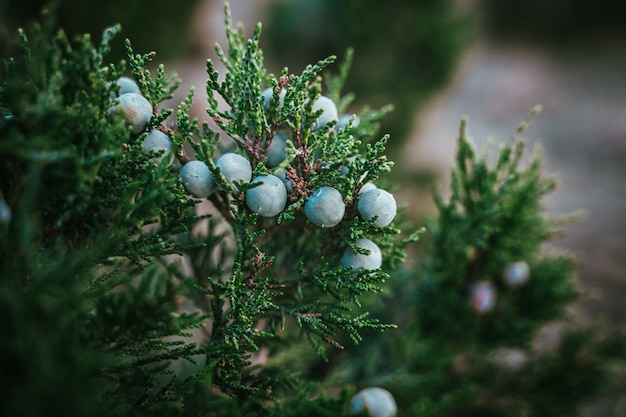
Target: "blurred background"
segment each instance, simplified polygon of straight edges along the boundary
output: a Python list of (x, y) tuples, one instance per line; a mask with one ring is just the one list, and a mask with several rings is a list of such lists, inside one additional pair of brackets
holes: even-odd
[[(549, 215), (561, 215), (581, 211), (585, 218), (571, 225), (553, 247), (574, 252), (580, 261), (579, 280), (587, 295), (580, 308), (580, 319), (609, 329), (622, 324), (626, 318), (626, 163), (626, 27), (623, 23), (626, 3), (614, 0), (523, 0), (399, 0), (391, 3), (372, 0), (230, 0), (234, 22), (242, 22), (250, 35), (257, 21), (263, 21), (262, 45), (268, 69), (277, 74), (284, 66), (298, 74), (305, 65), (332, 54), (343, 57), (348, 46), (355, 48), (355, 58), (345, 91), (356, 92), (355, 110), (366, 104), (376, 108), (391, 103), (396, 107), (381, 129), (392, 134), (390, 154), (397, 164), (392, 176), (399, 182), (398, 200), (407, 205), (407, 211), (418, 223), (434, 212), (430, 194), (434, 183), (444, 188), (453, 159), (460, 117), (469, 116), (469, 132), (479, 149), (508, 139), (533, 106), (540, 103), (544, 110), (525, 133), (530, 146), (540, 145), (545, 155), (547, 173), (559, 176), (562, 186), (545, 202)], [(71, 34), (90, 32), (97, 42), (104, 28), (119, 22), (123, 29), (112, 56), (123, 57), (123, 38), (131, 38), (136, 53), (157, 52), (157, 62), (165, 62), (167, 70), (177, 72), (183, 83), (175, 100), (181, 100), (192, 85), (197, 87), (195, 110), (199, 118), (204, 118), (205, 59), (215, 57), (213, 47), (217, 41), (224, 46), (223, 1), (195, 0), (176, 2), (170, 0), (85, 2), (78, 0), (59, 0), (51, 9), (57, 24)], [(41, 0), (0, 1), (1, 48), (6, 51), (6, 40), (15, 34), (15, 29), (37, 19), (45, 3)]]

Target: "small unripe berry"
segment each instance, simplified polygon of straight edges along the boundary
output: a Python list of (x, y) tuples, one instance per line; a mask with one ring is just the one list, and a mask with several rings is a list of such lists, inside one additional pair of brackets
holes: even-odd
[(390, 224), (396, 215), (397, 207), (395, 199), (392, 194), (384, 190), (378, 188), (374, 188), (364, 192), (360, 193), (357, 204), (357, 208), (361, 216), (366, 220), (370, 220), (376, 217), (376, 219), (373, 224), (377, 227), (384, 227)]
[(164, 158), (169, 158), (168, 165), (173, 162), (174, 155), (171, 154), (172, 146), (170, 139), (164, 133), (157, 129), (153, 129), (142, 142), (142, 151), (145, 155), (151, 152), (158, 153), (162, 153), (161, 155), (153, 158), (155, 164), (159, 165)]
[[(340, 165), (338, 169), (339, 173), (343, 176), (345, 176), (349, 174), (350, 170), (350, 165)], [(353, 156), (348, 158), (348, 163), (353, 165), (356, 160), (357, 160), (357, 156)], [(329, 166), (331, 165), (327, 163), (323, 163), (322, 167)]]
[(361, 269), (371, 270), (375, 270), (380, 268), (382, 264), (382, 254), (379, 247), (372, 241), (368, 239), (359, 239), (355, 242), (355, 246), (369, 251), (368, 254), (355, 253), (351, 247), (349, 247), (345, 250), (341, 261), (344, 268), (352, 267), (353, 271), (355, 272)]
[(481, 281), (472, 285), (470, 292), (470, 304), (477, 312), (483, 314), (491, 311), (494, 309), (496, 301), (496, 291), (490, 281)]
[(285, 207), (287, 200), (287, 190), (282, 180), (273, 175), (255, 177), (252, 183), (261, 182), (262, 184), (247, 190), (245, 196), (247, 206), (254, 212), (263, 217), (273, 217), (279, 214)]
[(235, 181), (240, 182), (240, 181), (249, 182), (252, 177), (252, 171), (250, 163), (245, 157), (235, 153), (226, 153), (219, 158), (216, 162), (216, 166), (218, 167), (228, 183), (229, 183), (231, 187), (235, 188)]
[(207, 165), (201, 161), (190, 161), (183, 166), (180, 174), (185, 190), (192, 195), (199, 198), (204, 198), (209, 196), (216, 188), (215, 181)]
[(317, 130), (321, 128), (330, 122), (338, 120), (338, 114), (336, 106), (333, 101), (329, 98), (324, 96), (319, 96), (312, 106), (312, 112), (314, 113), (320, 110), (323, 110), (316, 121), (313, 125), (313, 129)]
[(333, 227), (340, 223), (345, 213), (345, 204), (342, 195), (335, 188), (328, 186), (323, 186), (316, 190), (309, 198), (305, 204), (304, 208), (305, 216), (314, 224), (321, 227)]
[(124, 117), (132, 127), (132, 133), (137, 134), (141, 133), (145, 128), (152, 116), (153, 109), (149, 102), (142, 95), (135, 93), (128, 93), (120, 95), (117, 100), (120, 102), (109, 108), (109, 114), (118, 113)]
[(353, 397), (350, 404), (350, 413), (353, 415), (360, 414), (363, 410), (367, 410), (370, 417), (394, 417), (397, 410), (397, 406), (395, 400), (389, 391), (378, 387), (370, 387), (357, 392)]
[(505, 268), (503, 274), (503, 279), (506, 285), (510, 287), (517, 287), (522, 285), (528, 281), (530, 273), (529, 267), (527, 263), (523, 261), (509, 263)]

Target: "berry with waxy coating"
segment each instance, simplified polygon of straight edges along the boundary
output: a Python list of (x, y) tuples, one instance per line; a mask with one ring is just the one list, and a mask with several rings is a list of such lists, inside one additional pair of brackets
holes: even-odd
[(201, 161), (190, 161), (184, 165), (180, 173), (184, 188), (190, 194), (199, 198), (204, 198), (209, 196), (216, 188), (216, 184), (214, 178), (207, 165)]
[(318, 130), (327, 124), (333, 121), (338, 121), (338, 112), (336, 106), (333, 101), (329, 98), (324, 96), (319, 96), (312, 106), (312, 112), (314, 113), (320, 110), (323, 110), (314, 124), (313, 127), (314, 130)]
[[(343, 130), (347, 128), (356, 128), (360, 123), (360, 118), (356, 115), (347, 114), (343, 114), (338, 116), (338, 122), (336, 126), (336, 130), (339, 131)], [(349, 124), (350, 120), (354, 115), (354, 119), (351, 124)]]
[(116, 80), (116, 83), (119, 87), (119, 94), (117, 95), (122, 95), (128, 93), (142, 94), (139, 87), (135, 80), (131, 78), (126, 76), (122, 76)]
[(261, 185), (248, 189), (245, 194), (246, 205), (254, 212), (264, 217), (273, 217), (279, 214), (285, 207), (287, 200), (287, 190), (282, 180), (273, 175), (255, 177), (252, 183), (261, 182)]
[(286, 150), (288, 137), (281, 133), (276, 133), (274, 136), (266, 154), (267, 158), (267, 166), (271, 168), (276, 167), (286, 159), (288, 155)]
[(238, 181), (249, 182), (252, 177), (252, 171), (250, 163), (247, 159), (240, 155), (235, 153), (226, 153), (219, 158), (216, 162), (216, 166), (218, 167), (228, 183), (229, 183), (231, 187), (235, 188), (235, 182)]
[(309, 198), (305, 204), (304, 208), (305, 216), (314, 224), (321, 227), (332, 227), (340, 223), (344, 216), (345, 212), (345, 204), (342, 195), (335, 188), (328, 186), (323, 186), (316, 190)]
[[(350, 169), (349, 165), (341, 165), (338, 169), (339, 173), (343, 176), (349, 175)], [(355, 156), (353, 156), (347, 159), (350, 164), (352, 164), (356, 161), (357, 157)], [(326, 163), (321, 166), (325, 167), (324, 166)]]
[(367, 182), (369, 183), (365, 183), (359, 190), (358, 194), (362, 194), (373, 189), (375, 189), (378, 187), (372, 182)]
[(288, 193), (291, 193), (293, 190), (293, 186), (291, 180), (287, 179), (286, 172), (286, 170), (281, 170), (276, 176), (282, 180), (285, 186)]
[(490, 312), (494, 309), (496, 301), (496, 290), (490, 281), (481, 281), (472, 285), (470, 292), (470, 304), (477, 312), (482, 314)]
[(394, 398), (390, 392), (384, 389), (377, 387), (370, 387), (361, 390), (355, 394), (351, 400), (350, 407), (350, 413), (353, 415), (360, 414), (363, 410), (367, 410), (370, 417), (394, 417), (397, 410), (397, 406)]
[[(273, 87), (269, 87), (262, 91), (262, 95), (264, 99), (264, 104), (265, 108), (268, 108), (271, 101), (273, 97), (274, 88)], [(280, 92), (278, 97), (279, 99), (278, 108), (279, 112), (282, 108), (284, 103), (284, 99), (286, 94), (286, 89), (282, 88)]]
[(392, 194), (384, 190), (378, 188), (374, 188), (361, 193), (360, 193), (357, 205), (357, 208), (361, 216), (366, 220), (370, 220), (376, 217), (373, 224), (377, 227), (384, 227), (390, 224), (396, 214), (397, 206), (395, 199)]
[(109, 108), (109, 114), (117, 113), (122, 115), (132, 127), (132, 133), (137, 134), (141, 133), (149, 122), (152, 116), (153, 110), (149, 102), (142, 95), (135, 93), (127, 93), (121, 95), (116, 99), (120, 102)]
[(6, 224), (10, 222), (12, 215), (10, 207), (8, 205), (4, 199), (0, 197), (0, 224)]
[(524, 261), (519, 261), (507, 264), (504, 270), (503, 275), (503, 279), (506, 285), (510, 287), (517, 287), (522, 285), (527, 282), (529, 278), (530, 272), (528, 264)]
[(169, 158), (168, 164), (172, 164), (174, 156), (171, 154), (172, 146), (171, 142), (167, 135), (157, 129), (153, 129), (142, 142), (142, 151), (145, 155), (151, 152), (159, 153), (164, 152), (159, 156), (154, 157), (153, 160), (158, 166), (164, 158)]
[(356, 247), (367, 250), (369, 253), (365, 254), (357, 253), (350, 247), (345, 250), (341, 260), (342, 264), (342, 267), (347, 268), (351, 267), (355, 272), (361, 269), (371, 270), (375, 270), (380, 268), (382, 264), (382, 253), (379, 247), (374, 242), (369, 239), (358, 239), (355, 243)]

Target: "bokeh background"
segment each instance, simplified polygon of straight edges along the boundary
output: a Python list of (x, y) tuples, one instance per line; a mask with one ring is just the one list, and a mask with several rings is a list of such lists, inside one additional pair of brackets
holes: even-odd
[[(231, 0), (233, 21), (242, 22), (250, 35), (256, 22), (263, 21), (262, 44), (268, 69), (277, 74), (284, 66), (297, 74), (305, 65), (334, 53), (341, 58), (349, 46), (355, 48), (355, 61), (345, 90), (356, 93), (354, 110), (366, 104), (377, 107), (393, 102), (396, 110), (386, 119), (382, 131), (391, 133), (391, 157), (398, 163), (392, 177), (399, 182), (398, 200), (406, 205), (407, 213), (418, 222), (434, 213), (430, 190), (435, 183), (444, 187), (452, 164), (460, 117), (469, 117), (469, 132), (480, 150), (507, 140), (534, 105), (541, 104), (544, 110), (525, 133), (529, 146), (542, 146), (547, 174), (559, 176), (561, 187), (545, 202), (548, 215), (583, 214), (552, 247), (573, 252), (579, 259), (579, 282), (586, 295), (578, 310), (580, 320), (608, 330), (626, 321), (626, 54), (625, 2), (610, 0), (456, 0), (400, 0), (392, 2), (369, 0)], [(89, 1), (59, 0), (50, 9), (58, 25), (71, 34), (90, 32), (97, 40), (104, 28), (119, 22), (123, 29), (112, 56), (123, 57), (123, 38), (130, 38), (137, 53), (157, 51), (159, 62), (165, 61), (167, 70), (177, 72), (183, 81), (177, 100), (181, 100), (192, 85), (198, 87), (194, 110), (201, 120), (204, 116), (205, 59), (215, 57), (213, 46), (217, 41), (224, 46), (223, 2), (214, 0)], [(6, 40), (15, 34), (15, 29), (37, 19), (46, 2), (40, 0), (0, 1), (1, 49), (6, 48)]]

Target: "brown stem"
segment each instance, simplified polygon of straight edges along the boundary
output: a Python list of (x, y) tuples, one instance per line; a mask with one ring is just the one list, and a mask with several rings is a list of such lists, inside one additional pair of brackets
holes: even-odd
[(228, 207), (228, 202), (224, 200), (224, 199), (219, 193), (215, 192), (208, 197), (208, 199), (213, 205), (220, 213), (224, 219), (228, 221), (230, 224), (234, 224), (234, 218)]

